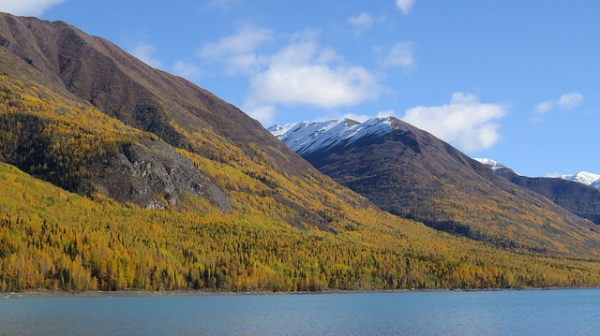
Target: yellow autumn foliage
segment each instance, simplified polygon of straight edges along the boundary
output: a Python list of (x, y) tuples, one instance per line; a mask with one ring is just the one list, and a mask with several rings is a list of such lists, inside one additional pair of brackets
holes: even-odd
[[(144, 209), (132, 204), (120, 204), (98, 193), (85, 182), (91, 174), (89, 163), (108, 159), (123, 147), (151, 135), (127, 126), (81, 102), (68, 100), (56, 93), (0, 74), (0, 153), (3, 161), (29, 166), (30, 171), (24, 172), (12, 165), (0, 162), (0, 291), (47, 290), (167, 290), (184, 289), (240, 291), (303, 291), (420, 288), (507, 288), (569, 286), (598, 286), (600, 282), (600, 264), (592, 254), (583, 259), (574, 254), (542, 254), (523, 249), (504, 249), (435, 231), (419, 223), (399, 218), (378, 210), (364, 199), (313, 171), (303, 176), (292, 176), (278, 171), (277, 166), (258, 146), (252, 147), (253, 155), (249, 156), (208, 129), (184, 134), (196, 150), (176, 149), (228, 193), (233, 207), (225, 214), (201, 198), (186, 195), (179, 207), (160, 211)], [(312, 225), (316, 213), (323, 224), (322, 230)], [(35, 146), (45, 149), (40, 154)]]

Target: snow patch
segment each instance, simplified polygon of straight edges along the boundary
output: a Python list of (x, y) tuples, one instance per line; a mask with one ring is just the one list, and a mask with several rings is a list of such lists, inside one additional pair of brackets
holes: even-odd
[(281, 126), (277, 125), (273, 126), (268, 129), (270, 132), (298, 154), (303, 155), (318, 151), (325, 150), (332, 148), (343, 143), (350, 144), (366, 136), (380, 135), (384, 135), (390, 132), (392, 128), (392, 123), (389, 116), (385, 118), (372, 118), (362, 123), (349, 119), (343, 119), (320, 122), (298, 122)]
[(472, 158), (475, 160), (489, 167), (494, 171), (503, 168), (508, 168), (503, 164), (488, 158)]
[[(596, 174), (588, 172), (583, 171), (573, 174), (558, 174), (546, 177), (559, 178), (580, 183), (600, 189), (600, 174)], [(504, 165), (491, 159), (485, 158), (475, 158), (473, 159), (495, 170), (503, 168), (509, 168)]]
[(596, 174), (583, 171), (573, 174), (566, 174), (558, 176), (563, 179), (577, 182), (598, 188), (600, 188), (600, 174)]

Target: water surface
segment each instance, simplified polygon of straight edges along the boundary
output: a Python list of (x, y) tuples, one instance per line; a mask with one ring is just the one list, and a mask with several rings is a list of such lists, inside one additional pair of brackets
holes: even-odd
[(5, 335), (264, 335), (592, 335), (600, 333), (600, 290), (540, 290), (531, 291), (362, 293), (328, 294), (221, 295), (179, 296), (110, 297), (105, 294), (99, 297), (70, 297), (10, 299), (0, 299), (0, 334)]

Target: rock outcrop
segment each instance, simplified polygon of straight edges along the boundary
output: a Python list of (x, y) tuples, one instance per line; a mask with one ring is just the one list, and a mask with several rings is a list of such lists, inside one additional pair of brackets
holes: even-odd
[(163, 142), (159, 141), (148, 140), (142, 145), (135, 144), (127, 147), (101, 167), (99, 173), (94, 179), (94, 184), (105, 193), (119, 202), (132, 202), (141, 206), (154, 209), (162, 209), (179, 205), (183, 196), (187, 194), (206, 198), (214, 206), (225, 213), (231, 206), (228, 197), (223, 191), (205, 176), (189, 161)]

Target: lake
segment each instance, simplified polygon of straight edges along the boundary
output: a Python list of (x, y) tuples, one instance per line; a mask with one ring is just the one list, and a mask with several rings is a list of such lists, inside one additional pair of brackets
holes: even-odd
[(111, 296), (108, 292), (93, 298), (87, 295), (67, 297), (39, 297), (15, 299), (5, 293), (0, 293), (0, 334), (5, 335), (399, 335), (592, 335), (600, 333), (600, 289), (582, 290), (481, 291), (477, 292), (409, 292), (371, 293), (241, 295), (207, 295)]

